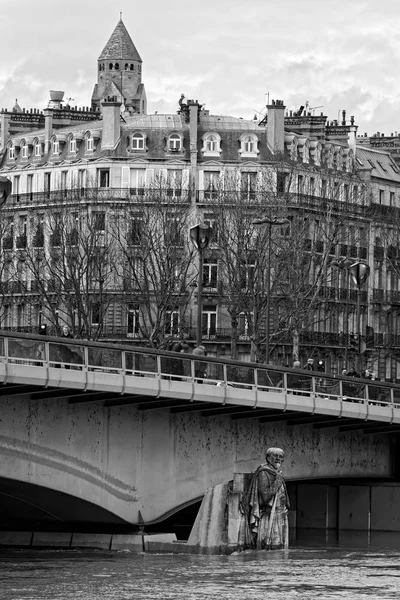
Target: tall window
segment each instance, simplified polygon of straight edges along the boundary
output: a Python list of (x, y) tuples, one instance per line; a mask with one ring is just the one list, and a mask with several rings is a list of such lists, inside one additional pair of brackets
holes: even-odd
[(204, 305), (202, 313), (202, 332), (205, 337), (212, 338), (216, 337), (217, 315), (217, 307), (213, 305)]
[(10, 146), (8, 152), (8, 158), (11, 159), (15, 159), (15, 150), (14, 146)]
[(20, 189), (20, 176), (18, 175), (19, 176), (14, 176), (13, 181), (13, 194), (16, 195), (17, 199), (19, 199)]
[(207, 139), (206, 140), (206, 150), (212, 152), (218, 151), (217, 150), (217, 138), (213, 135), (209, 135)]
[(28, 174), (27, 177), (27, 192), (32, 198), (33, 190), (33, 174)]
[(93, 139), (89, 134), (86, 138), (86, 151), (88, 152), (92, 152), (94, 149)]
[(48, 197), (49, 198), (50, 197), (51, 185), (51, 172), (45, 172), (44, 175), (44, 190), (47, 198)]
[(41, 155), (41, 143), (39, 142), (38, 141), (35, 145), (35, 151), (34, 153), (35, 157), (40, 157)]
[(59, 141), (57, 140), (53, 140), (53, 154), (59, 154)]
[(165, 335), (178, 335), (179, 331), (180, 317), (178, 308), (166, 311), (165, 319)]
[(140, 316), (139, 307), (133, 304), (128, 304), (127, 325), (127, 333), (128, 337), (138, 337), (140, 332), (140, 324), (139, 320)]
[(109, 187), (110, 181), (110, 173), (109, 169), (99, 169), (98, 172), (98, 186), (101, 188), (105, 188)]
[(142, 240), (143, 230), (143, 220), (140, 214), (136, 214), (131, 218), (129, 234), (128, 235), (128, 245), (140, 245)]
[(203, 265), (203, 287), (217, 289), (218, 267), (217, 261), (205, 259)]
[(277, 193), (285, 193), (287, 190), (287, 184), (288, 174), (284, 172), (278, 172), (277, 175)]
[(144, 195), (145, 187), (146, 169), (130, 169), (130, 190), (131, 194), (140, 195)]
[(75, 138), (71, 137), (69, 140), (69, 152), (72, 153), (76, 153), (76, 142)]
[(241, 265), (240, 276), (240, 283), (241, 289), (247, 289), (251, 290), (254, 286), (254, 282), (255, 264), (248, 264), (244, 263)]
[(243, 199), (251, 200), (255, 199), (256, 193), (256, 189), (257, 173), (253, 172), (241, 172), (241, 190)]
[(26, 143), (22, 146), (22, 158), (27, 158), (28, 156), (28, 147)]
[(167, 178), (167, 195), (173, 197), (180, 197), (182, 194), (182, 170), (178, 169), (171, 169), (166, 173), (168, 173)]
[(207, 199), (216, 199), (218, 196), (218, 192), (220, 185), (220, 171), (204, 171), (204, 197)]

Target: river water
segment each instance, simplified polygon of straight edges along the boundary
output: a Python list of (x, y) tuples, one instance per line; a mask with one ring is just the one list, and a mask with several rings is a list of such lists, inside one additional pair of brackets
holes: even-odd
[(388, 539), (382, 538), (375, 546), (369, 541), (366, 547), (354, 546), (354, 539), (339, 543), (325, 543), (310, 545), (299, 540), (287, 550), (266, 552), (249, 551), (228, 556), (180, 555), (164, 554), (132, 554), (128, 552), (110, 552), (91, 550), (66, 550), (0, 549), (0, 600), (201, 600), (205, 599), (226, 600), (305, 600), (322, 599), (381, 600), (398, 599), (400, 595), (400, 535)]

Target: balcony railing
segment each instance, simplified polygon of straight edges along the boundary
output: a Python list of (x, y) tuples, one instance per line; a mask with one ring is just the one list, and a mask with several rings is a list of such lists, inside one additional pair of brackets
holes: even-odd
[(6, 206), (12, 208), (44, 205), (48, 206), (49, 202), (57, 204), (62, 204), (77, 203), (85, 201), (99, 201), (112, 203), (117, 201), (126, 202), (132, 202), (140, 200), (157, 201), (163, 200), (167, 203), (173, 199), (185, 203), (190, 200), (190, 190), (186, 189), (165, 188), (161, 187), (123, 188), (100, 187), (96, 188), (83, 188), (67, 189), (19, 194), (12, 194)]

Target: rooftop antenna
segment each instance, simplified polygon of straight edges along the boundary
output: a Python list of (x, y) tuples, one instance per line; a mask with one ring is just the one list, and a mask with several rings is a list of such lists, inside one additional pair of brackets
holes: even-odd
[(120, 11), (120, 20), (122, 20), (122, 11)]
[(312, 111), (313, 111), (313, 117), (315, 114), (315, 110), (321, 108), (323, 108), (323, 105), (319, 105), (321, 106), (310, 107), (309, 110)]
[(270, 95), (269, 91), (265, 93), (265, 96), (267, 96), (267, 105), (269, 105), (269, 99)]

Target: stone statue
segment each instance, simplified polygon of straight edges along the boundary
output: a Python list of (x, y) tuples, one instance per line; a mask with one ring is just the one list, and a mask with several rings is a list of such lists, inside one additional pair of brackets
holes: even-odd
[(241, 508), (243, 517), (239, 535), (239, 549), (249, 548), (266, 549), (280, 549), (288, 547), (288, 511), (290, 504), (285, 483), (280, 468), (284, 459), (284, 451), (279, 448), (269, 448), (266, 453), (266, 463), (259, 466), (252, 476), (248, 490), (244, 495)]

